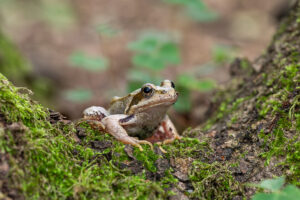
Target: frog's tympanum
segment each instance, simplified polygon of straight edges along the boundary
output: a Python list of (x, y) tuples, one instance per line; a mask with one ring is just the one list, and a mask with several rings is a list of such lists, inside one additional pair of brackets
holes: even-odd
[(91, 124), (94, 128), (98, 128), (107, 132), (113, 136), (118, 140), (126, 144), (130, 144), (137, 147), (141, 150), (143, 150), (141, 144), (148, 144), (152, 147), (152, 143), (165, 144), (173, 142), (176, 139), (180, 139), (180, 138), (174, 125), (166, 114), (168, 108), (176, 102), (178, 96), (178, 92), (176, 92), (174, 83), (168, 80), (164, 80), (159, 87), (152, 84), (148, 83), (141, 88), (136, 90), (124, 97), (114, 97), (111, 102), (109, 109), (107, 110), (102, 107), (93, 106), (84, 110), (84, 120)]

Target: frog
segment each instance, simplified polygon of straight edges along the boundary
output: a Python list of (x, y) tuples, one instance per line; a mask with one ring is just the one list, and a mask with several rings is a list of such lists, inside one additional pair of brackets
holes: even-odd
[(168, 109), (177, 101), (178, 93), (175, 89), (175, 84), (169, 80), (163, 80), (159, 86), (149, 83), (144, 84), (141, 88), (137, 89), (125, 96), (121, 97), (113, 97), (108, 109), (98, 106), (93, 106), (86, 108), (83, 112), (83, 119), (87, 122), (94, 128), (108, 133), (122, 143), (131, 145), (137, 147), (142, 151), (144, 150), (141, 144), (148, 144), (153, 150), (153, 144), (157, 143), (163, 152), (165, 152), (161, 147), (162, 144), (168, 144), (177, 139), (182, 139), (175, 126), (167, 114)]

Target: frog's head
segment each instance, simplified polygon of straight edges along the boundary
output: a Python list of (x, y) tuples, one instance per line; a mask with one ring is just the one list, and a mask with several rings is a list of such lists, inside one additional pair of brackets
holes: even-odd
[(142, 112), (149, 110), (159, 110), (166, 111), (171, 105), (175, 103), (178, 97), (178, 93), (175, 89), (175, 85), (172, 81), (168, 80), (163, 80), (165, 81), (161, 82), (160, 86), (156, 86), (150, 83), (147, 83), (143, 85), (143, 86), (138, 93), (134, 95), (130, 104), (126, 109), (126, 113), (131, 114)]

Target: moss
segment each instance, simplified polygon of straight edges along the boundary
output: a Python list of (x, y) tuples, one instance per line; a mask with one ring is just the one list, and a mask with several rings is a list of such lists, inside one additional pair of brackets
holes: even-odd
[(273, 118), (270, 126), (271, 128), (271, 133), (267, 130), (261, 130), (259, 137), (263, 141), (263, 145), (266, 150), (260, 155), (267, 160), (265, 162), (267, 166), (273, 157), (280, 158), (284, 161), (278, 164), (289, 168), (288, 177), (288, 181), (299, 186), (300, 173), (299, 156), (299, 140), (300, 134), (298, 126), (298, 115), (294, 113), (299, 112), (299, 100), (300, 96), (297, 90), (297, 86), (300, 82), (299, 72), (300, 66), (298, 62), (299, 60), (299, 52), (296, 53), (291, 53), (291, 58), (289, 59), (281, 57), (278, 57), (277, 66), (282, 69), (280, 74), (276, 74), (274, 73), (264, 77), (270, 92), (258, 98), (256, 107), (261, 118), (269, 117)]
[[(0, 95), (1, 103), (0, 112), (6, 116), (6, 120), (10, 122), (16, 122), (21, 121), (27, 126), (31, 128), (40, 127), (50, 127), (49, 124), (45, 124), (44, 122), (47, 117), (47, 110), (42, 107), (41, 105), (33, 103), (29, 98), (27, 94), (23, 94), (19, 93), (20, 90), (24, 90), (24, 88), (13, 87), (5, 77), (0, 73), (0, 84), (1, 90)], [(25, 90), (25, 92), (32, 93), (28, 90)]]
[[(203, 131), (205, 131), (211, 128), (213, 124), (217, 122), (219, 120), (224, 118), (224, 117), (229, 115), (238, 109), (241, 104), (245, 101), (251, 99), (252, 95), (250, 95), (250, 96), (238, 98), (236, 100), (232, 101), (231, 98), (229, 98), (221, 103), (217, 111), (216, 112), (214, 117), (207, 121), (203, 127)], [(234, 122), (234, 119), (233, 120)]]
[(242, 187), (233, 177), (227, 166), (217, 162), (211, 164), (195, 161), (193, 164), (192, 169), (189, 175), (191, 181), (195, 189), (191, 195), (193, 197), (201, 199), (233, 199), (233, 197), (242, 195)]
[[(204, 155), (208, 156), (212, 151), (210, 147), (209, 148), (208, 139), (206, 138), (201, 138), (201, 142), (198, 138), (192, 138), (184, 137), (180, 140), (176, 140), (172, 145), (166, 145), (162, 147), (167, 151), (166, 155), (169, 159), (172, 155), (172, 157), (181, 158), (188, 158), (186, 157), (193, 158), (199, 158), (199, 156), (203, 154)], [(205, 157), (201, 157), (202, 160)]]
[[(90, 129), (89, 134), (82, 142), (82, 144), (77, 143), (74, 137), (74, 126), (72, 123), (67, 125), (62, 124), (52, 125), (47, 122), (48, 111), (38, 104), (30, 100), (27, 94), (19, 94), (20, 89), (14, 87), (1, 74), (0, 79), (0, 86), (1, 112), (8, 123), (17, 122), (24, 125), (24, 129), (21, 143), (18, 136), (2, 128), (1, 127), (0, 136), (1, 153), (8, 153), (10, 155), (10, 163), (14, 166), (11, 170), (11, 187), (19, 187), (26, 199), (65, 199), (69, 198), (82, 199), (97, 199), (101, 198), (106, 199), (131, 199), (134, 197), (140, 199), (155, 199), (166, 198), (170, 193), (164, 189), (174, 182), (174, 178), (169, 171), (161, 181), (153, 182), (146, 179), (144, 174), (133, 175), (130, 171), (122, 169), (117, 164), (130, 159), (124, 151), (124, 145), (114, 140), (109, 136)], [(152, 151), (146, 150), (143, 154), (140, 152), (134, 153), (148, 169), (154, 171), (153, 164), (157, 157)], [(111, 140), (113, 145), (101, 152), (93, 150), (89, 146), (90, 140)], [(107, 159), (107, 153), (111, 153), (111, 159)], [(20, 151), (22, 151), (22, 157), (20, 157)]]

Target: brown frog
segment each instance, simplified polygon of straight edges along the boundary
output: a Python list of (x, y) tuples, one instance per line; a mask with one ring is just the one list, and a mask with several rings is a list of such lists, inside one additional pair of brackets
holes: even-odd
[(178, 92), (176, 92), (174, 83), (168, 80), (164, 80), (159, 87), (149, 83), (143, 85), (142, 88), (138, 89), (123, 97), (114, 97), (111, 102), (109, 109), (107, 110), (102, 107), (93, 106), (84, 110), (84, 120), (87, 120), (93, 127), (98, 128), (107, 132), (113, 136), (118, 140), (126, 144), (130, 144), (137, 147), (142, 151), (143, 149), (140, 144), (148, 144), (152, 147), (152, 143), (165, 144), (170, 143), (177, 139), (181, 138), (172, 122), (166, 114), (167, 110), (176, 102), (178, 96)]

